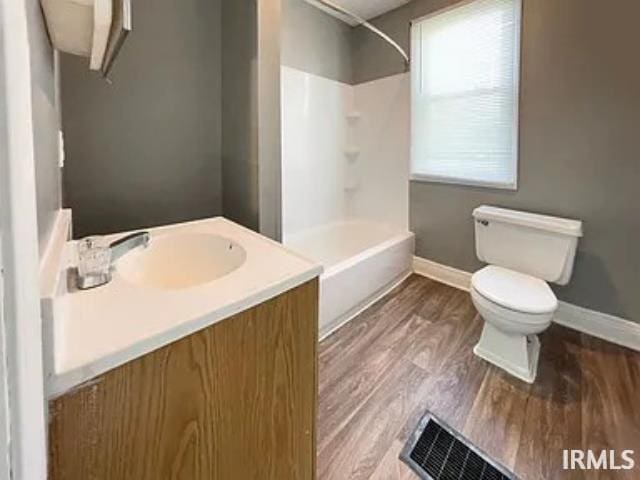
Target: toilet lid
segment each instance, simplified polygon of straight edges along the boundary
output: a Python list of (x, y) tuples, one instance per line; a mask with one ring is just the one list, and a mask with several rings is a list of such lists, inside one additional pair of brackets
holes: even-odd
[(473, 274), (471, 282), (473, 288), (480, 294), (489, 300), (508, 309), (520, 312), (536, 314), (553, 313), (559, 304), (553, 292), (546, 282), (538, 278), (497, 266), (488, 266)]

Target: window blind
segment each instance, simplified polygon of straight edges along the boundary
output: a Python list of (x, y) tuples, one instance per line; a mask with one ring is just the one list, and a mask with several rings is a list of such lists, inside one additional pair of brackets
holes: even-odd
[(520, 15), (520, 0), (475, 0), (412, 23), (412, 179), (478, 185), (504, 188), (517, 188), (517, 125)]

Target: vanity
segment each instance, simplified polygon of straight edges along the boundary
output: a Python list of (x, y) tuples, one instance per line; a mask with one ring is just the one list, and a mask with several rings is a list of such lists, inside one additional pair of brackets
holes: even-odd
[(77, 291), (72, 284), (75, 244), (60, 238), (60, 255), (51, 259), (42, 285), (47, 389), (49, 396), (49, 471), (51, 479), (191, 479), (315, 479), (315, 428), (317, 377), (318, 279), (322, 267), (272, 241), (223, 218), (216, 218), (151, 229), (149, 247), (132, 250), (116, 264), (110, 282), (98, 288)]

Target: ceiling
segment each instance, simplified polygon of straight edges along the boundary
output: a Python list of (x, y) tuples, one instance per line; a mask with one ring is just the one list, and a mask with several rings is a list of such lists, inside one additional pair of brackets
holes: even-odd
[[(333, 3), (367, 20), (392, 10), (407, 3), (412, 0), (329, 0)], [(318, 1), (311, 0), (307, 0), (308, 2), (318, 6), (329, 13), (352, 25), (357, 25), (351, 18), (347, 18), (327, 8), (320, 5)]]

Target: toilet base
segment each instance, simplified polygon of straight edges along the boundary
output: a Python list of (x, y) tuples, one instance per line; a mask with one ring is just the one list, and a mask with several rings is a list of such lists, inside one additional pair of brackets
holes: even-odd
[(533, 383), (536, 377), (539, 357), (540, 343), (537, 335), (522, 335), (506, 333), (485, 322), (480, 340), (473, 349), (474, 353), (479, 357), (501, 368), (516, 377), (528, 383)]

